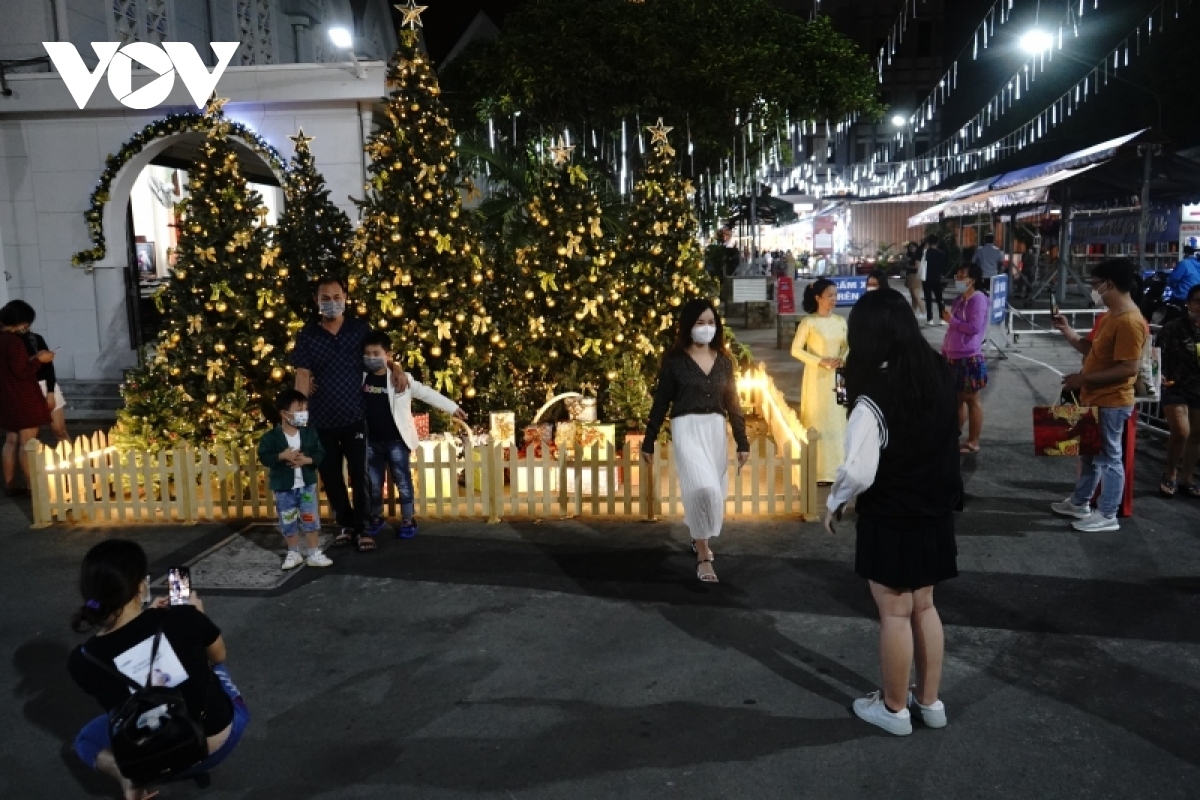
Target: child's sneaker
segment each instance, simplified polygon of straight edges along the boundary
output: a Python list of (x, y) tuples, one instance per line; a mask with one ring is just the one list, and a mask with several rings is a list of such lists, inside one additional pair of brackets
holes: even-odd
[(305, 559), (299, 551), (295, 550), (289, 550), (283, 562), (282, 568), (285, 572), (300, 566), (305, 563)]
[(386, 524), (386, 519), (382, 516), (377, 516), (370, 519), (367, 526), (366, 535), (373, 538), (377, 536)]
[(418, 526), (414, 520), (402, 520), (399, 525), (397, 534), (398, 538), (405, 539), (410, 539), (416, 537), (418, 530)]
[(305, 564), (310, 567), (331, 567), (333, 563), (331, 559), (319, 551), (314, 551), (309, 554), (305, 560)]
[(877, 726), (895, 735), (908, 735), (912, 733), (911, 715), (906, 707), (897, 712), (890, 711), (886, 706), (882, 697), (882, 692), (876, 691), (863, 698), (855, 700), (853, 704), (854, 713), (861, 719), (869, 723)]
[(915, 686), (910, 689), (908, 697), (908, 706), (919, 711), (923, 722), (928, 728), (944, 728), (947, 723), (946, 712), (944, 704), (940, 699), (928, 706), (922, 705), (915, 699)]

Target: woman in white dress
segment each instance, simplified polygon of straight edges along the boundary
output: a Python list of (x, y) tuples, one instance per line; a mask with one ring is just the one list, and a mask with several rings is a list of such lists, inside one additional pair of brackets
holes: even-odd
[(720, 535), (728, 485), (726, 417), (730, 423), (737, 447), (739, 469), (750, 457), (743, 413), (737, 395), (735, 361), (724, 345), (723, 326), (712, 302), (696, 298), (681, 308), (675, 343), (663, 359), (641, 450), (644, 461), (652, 463), (657, 435), (667, 415), (671, 411), (672, 458), (678, 472), (687, 526), (697, 558), (697, 576), (702, 582), (717, 583), (710, 540)]

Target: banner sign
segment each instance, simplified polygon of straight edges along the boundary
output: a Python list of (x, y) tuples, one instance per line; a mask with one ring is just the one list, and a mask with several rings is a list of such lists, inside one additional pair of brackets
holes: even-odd
[(991, 324), (1000, 324), (1004, 322), (1007, 309), (1010, 279), (1008, 275), (998, 274), (991, 279)]
[(853, 306), (867, 291), (867, 276), (835, 276), (830, 278), (837, 288), (837, 307)]
[(776, 292), (778, 314), (795, 314), (794, 288), (793, 280), (785, 275), (778, 277)]
[[(1071, 241), (1076, 244), (1137, 244), (1140, 214), (1116, 214), (1084, 218), (1076, 217), (1072, 220)], [(1152, 244), (1178, 241), (1180, 237), (1181, 209), (1177, 206), (1168, 208), (1153, 208), (1148, 218), (1147, 243)]]
[(833, 216), (817, 216), (813, 223), (813, 247), (814, 253), (828, 255), (832, 255), (834, 243), (834, 233), (837, 219)]

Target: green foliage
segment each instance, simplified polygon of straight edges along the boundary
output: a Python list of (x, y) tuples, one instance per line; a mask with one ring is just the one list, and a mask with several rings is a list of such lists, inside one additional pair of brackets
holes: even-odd
[(531, 130), (569, 125), (579, 130), (612, 130), (639, 113), (643, 121), (658, 116), (689, 124), (698, 169), (712, 165), (724, 155), (739, 133), (739, 124), (752, 119), (759, 131), (780, 127), (785, 119), (838, 119), (853, 114), (876, 120), (883, 113), (872, 63), (851, 40), (835, 32), (826, 16), (811, 22), (778, 9), (770, 0), (726, 0), (720, 3), (673, 0), (632, 3), (627, 0), (529, 0), (507, 18), (499, 38), (470, 47), (446, 66), (442, 77), (454, 101), (454, 116), (464, 128), (476, 120), (522, 112), (521, 123)]
[(376, 328), (393, 332), (393, 350), (408, 368), (416, 367), (426, 383), (475, 412), (493, 407), (487, 397), (493, 354), (507, 347), (485, 303), (481, 284), (496, 277), (481, 261), (479, 247), (462, 217), (454, 133), (442, 104), (437, 77), (419, 50), (414, 32), (402, 31), (400, 47), (388, 70), (386, 120), (365, 148), (371, 156), (369, 191), (361, 205), (363, 221), (356, 238), (350, 296), (358, 312)]
[(642, 430), (648, 417), (652, 403), (650, 383), (645, 376), (644, 361), (633, 352), (627, 352), (622, 356), (616, 379), (609, 386), (606, 407), (606, 415), (624, 428), (623, 432), (638, 432)]
[(189, 172), (188, 195), (178, 206), (179, 236), (171, 281), (154, 298), (163, 312), (163, 330), (157, 343), (147, 352), (144, 366), (132, 373), (122, 388), (125, 406), (118, 414), (117, 445), (153, 451), (186, 443), (202, 447), (217, 443), (240, 448), (250, 446), (287, 374), (286, 354), (299, 323), (289, 312), (279, 284), (276, 249), (272, 247), (261, 197), (246, 186), (218, 104), (210, 104), (209, 114), (217, 118), (201, 146), (199, 158)]
[(302, 319), (312, 313), (316, 279), (328, 274), (346, 277), (354, 229), (345, 213), (329, 199), (329, 191), (321, 174), (316, 169), (314, 159), (302, 131), (295, 139), (296, 146), (284, 187), (286, 206), (275, 228), (275, 241), (280, 250), (277, 262), (279, 276), (285, 279), (283, 291), (292, 312)]

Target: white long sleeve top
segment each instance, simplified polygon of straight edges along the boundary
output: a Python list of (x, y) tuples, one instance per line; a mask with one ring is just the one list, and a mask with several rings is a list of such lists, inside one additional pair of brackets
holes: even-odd
[(845, 436), (845, 457), (843, 465), (838, 469), (836, 478), (827, 501), (827, 508), (834, 512), (872, 486), (877, 474), (881, 450), (887, 447), (887, 429), (883, 414), (874, 401), (862, 395), (857, 401), (848, 420)]

